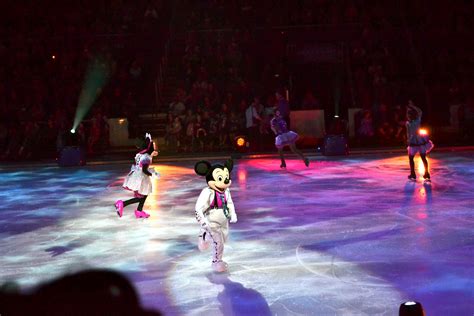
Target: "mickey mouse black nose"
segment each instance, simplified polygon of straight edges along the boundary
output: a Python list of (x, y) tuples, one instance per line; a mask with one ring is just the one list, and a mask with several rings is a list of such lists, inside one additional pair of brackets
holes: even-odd
[(230, 183), (229, 182), (229, 180), (227, 177), (224, 182), (226, 184)]

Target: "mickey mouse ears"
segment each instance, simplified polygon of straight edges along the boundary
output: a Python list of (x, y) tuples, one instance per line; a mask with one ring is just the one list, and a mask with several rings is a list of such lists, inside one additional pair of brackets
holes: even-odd
[(211, 168), (211, 164), (209, 162), (205, 161), (200, 161), (196, 163), (194, 168), (196, 173), (197, 174), (201, 176), (206, 176), (206, 175)]
[[(212, 165), (207, 161), (202, 160), (196, 163), (194, 169), (196, 173), (197, 174), (201, 176), (206, 176), (208, 172), (212, 169)], [(229, 159), (224, 163), (224, 167), (228, 169), (230, 173), (231, 170), (232, 172), (233, 166), (233, 159)], [(217, 165), (220, 166), (222, 169), (222, 165)]]
[(232, 171), (233, 167), (233, 161), (232, 159), (228, 159), (224, 164), (224, 166), (230, 171), (228, 172)]

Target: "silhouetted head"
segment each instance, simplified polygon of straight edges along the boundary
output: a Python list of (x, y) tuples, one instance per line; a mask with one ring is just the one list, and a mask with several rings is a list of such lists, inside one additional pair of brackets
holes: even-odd
[[(156, 155), (158, 151), (155, 151), (155, 145), (149, 133), (146, 133), (144, 138), (139, 147), (139, 153), (143, 154)], [(152, 154), (155, 153), (156, 153), (156, 154)]]

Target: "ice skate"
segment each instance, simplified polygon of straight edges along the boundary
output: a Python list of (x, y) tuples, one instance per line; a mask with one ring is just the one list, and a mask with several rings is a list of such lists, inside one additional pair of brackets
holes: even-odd
[(424, 181), (427, 182), (431, 182), (430, 174), (429, 172), (425, 172), (425, 174), (423, 176)]
[(212, 262), (212, 267), (214, 271), (219, 273), (226, 272), (228, 269), (228, 264), (223, 261)]
[(146, 218), (150, 217), (150, 214), (149, 214), (144, 211), (135, 210), (135, 214), (136, 218)]
[(122, 217), (123, 213), (123, 209), (124, 207), (123, 202), (122, 200), (118, 200), (115, 204), (115, 206), (117, 213), (119, 217)]

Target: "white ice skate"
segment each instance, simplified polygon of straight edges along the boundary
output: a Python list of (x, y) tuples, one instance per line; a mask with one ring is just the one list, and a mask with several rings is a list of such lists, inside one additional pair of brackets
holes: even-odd
[(228, 266), (226, 262), (222, 261), (212, 262), (212, 267), (214, 271), (219, 273), (226, 272), (228, 270)]

